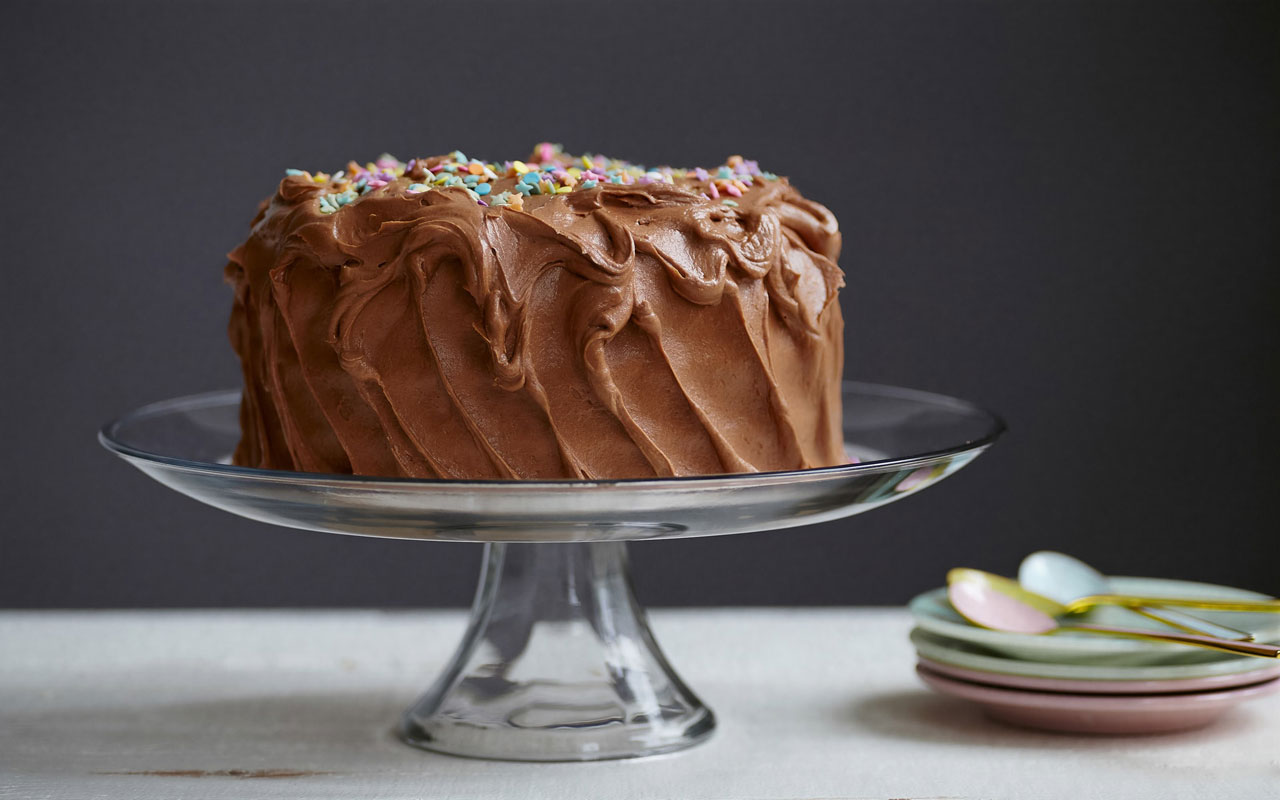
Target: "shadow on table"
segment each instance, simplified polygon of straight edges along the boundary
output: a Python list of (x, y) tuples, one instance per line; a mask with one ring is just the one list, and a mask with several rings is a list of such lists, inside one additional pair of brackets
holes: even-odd
[(358, 764), (361, 771), (410, 767), (421, 772), (430, 772), (430, 762), (447, 757), (415, 750), (398, 742), (391, 729), (412, 697), (392, 692), (339, 692), (235, 697), (196, 703), (161, 704), (139, 707), (107, 707), (28, 715), (21, 712), (3, 715), (5, 723), (21, 731), (19, 749), (29, 756), (46, 748), (67, 754), (64, 766), (82, 774), (171, 777), (292, 778), (324, 774), (340, 774)]
[(1137, 736), (1095, 736), (1048, 732), (1016, 727), (989, 719), (975, 705), (957, 699), (939, 696), (924, 690), (880, 694), (861, 698), (849, 707), (849, 717), (852, 723), (878, 735), (908, 740), (960, 745), (1042, 749), (1057, 746), (1078, 750), (1108, 750), (1125, 741), (1141, 740), (1146, 745), (1166, 742), (1171, 744), (1182, 743), (1202, 737), (1218, 738), (1259, 733), (1258, 719), (1246, 709), (1237, 709), (1209, 727), (1189, 731)]

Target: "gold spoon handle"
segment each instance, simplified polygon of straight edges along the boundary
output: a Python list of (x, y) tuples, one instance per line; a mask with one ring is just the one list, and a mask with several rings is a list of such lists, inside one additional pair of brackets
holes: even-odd
[(1280, 600), (1271, 599), (1254, 601), (1240, 600), (1223, 600), (1196, 598), (1158, 597), (1110, 594), (1091, 596), (1077, 599), (1065, 605), (1069, 611), (1076, 611), (1098, 605), (1143, 606), (1169, 606), (1195, 608), (1209, 610), (1280, 613)]
[(1157, 633), (1147, 630), (1080, 624), (1060, 627), (1061, 631), (1082, 631), (1159, 642), (1172, 642), (1228, 652), (1268, 658), (1280, 658), (1280, 647), (1259, 643), (1236, 641), (1201, 635), (1170, 633)]
[(1255, 641), (1255, 635), (1251, 632), (1240, 630), (1169, 608), (1146, 606), (1130, 606), (1129, 610), (1187, 633), (1202, 634), (1239, 641)]

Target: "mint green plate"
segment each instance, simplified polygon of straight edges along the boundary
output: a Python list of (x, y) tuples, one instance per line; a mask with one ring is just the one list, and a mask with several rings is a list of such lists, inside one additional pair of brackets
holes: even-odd
[[(1067, 631), (1048, 635), (1015, 634), (983, 629), (972, 625), (951, 608), (944, 586), (915, 597), (908, 606), (919, 628), (940, 636), (980, 646), (1003, 656), (1027, 661), (1102, 666), (1141, 666), (1203, 663), (1226, 655), (1199, 648)], [(1125, 594), (1232, 599), (1266, 599), (1265, 595), (1246, 590), (1195, 582), (1155, 578), (1111, 577), (1117, 592)], [(1188, 612), (1223, 625), (1253, 632), (1257, 641), (1269, 642), (1280, 641), (1280, 613), (1236, 613), (1183, 609)], [(1155, 631), (1172, 630), (1163, 624), (1122, 608), (1099, 607), (1072, 619), (1100, 624), (1149, 629)]]
[(1150, 682), (1155, 681), (1183, 681), (1216, 678), (1255, 672), (1264, 673), (1274, 672), (1280, 665), (1277, 660), (1235, 655), (1204, 650), (1198, 661), (1142, 666), (1069, 663), (1063, 664), (1009, 658), (977, 645), (936, 635), (916, 627), (911, 633), (910, 639), (919, 656), (943, 664), (968, 670), (1012, 676), (1070, 681)]

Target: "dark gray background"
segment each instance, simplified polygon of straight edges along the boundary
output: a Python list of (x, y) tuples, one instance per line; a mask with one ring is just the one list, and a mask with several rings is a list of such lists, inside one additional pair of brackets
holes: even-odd
[(849, 376), (953, 393), (1004, 412), (1012, 431), (969, 469), (918, 497), (854, 520), (780, 533), (633, 546), (640, 594), (655, 604), (896, 603), (941, 581), (946, 567), (964, 564), (1008, 572), (1033, 548), (1065, 548), (1115, 573), (1184, 576), (1280, 592), (1272, 545), (1280, 503), (1277, 436), (1280, 4), (1156, 2), (592, 2), (540, 4), (513, 2), (154, 2), (7, 4), (2, 28), (3, 174), (3, 483), (0, 606), (404, 605), (465, 603), (471, 594), (479, 547), (391, 542), (285, 531), (231, 517), (164, 490), (97, 447), (93, 431), (109, 417), (151, 400), (239, 383), (224, 329), (230, 301), (220, 268), (285, 167), (328, 169), (387, 150), (405, 158), (457, 149), (488, 158), (519, 157), (542, 138), (653, 163), (708, 164), (741, 151), (833, 208), (844, 228)]

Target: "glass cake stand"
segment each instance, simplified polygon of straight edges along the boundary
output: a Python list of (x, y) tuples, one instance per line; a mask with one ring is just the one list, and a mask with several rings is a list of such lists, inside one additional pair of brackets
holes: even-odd
[(206, 393), (150, 404), (107, 424), (99, 434), (102, 444), (162, 484), (215, 507), (256, 520), (305, 530), (418, 540), (483, 542), (487, 550), (468, 628), (449, 666), (402, 718), (399, 735), (410, 745), (457, 755), (511, 760), (576, 761), (642, 756), (678, 750), (706, 739), (715, 727), (714, 715), (684, 684), (659, 650), (630, 585), (626, 541), (743, 533), (807, 525), (848, 516), (909, 496), (953, 473), (988, 447), (1005, 428), (999, 417), (958, 399), (908, 389), (850, 382), (843, 391), (844, 433), (854, 464), (798, 471), (663, 479), (508, 481), (423, 480), (284, 472), (232, 466), (227, 463), (240, 435), (238, 390)]

